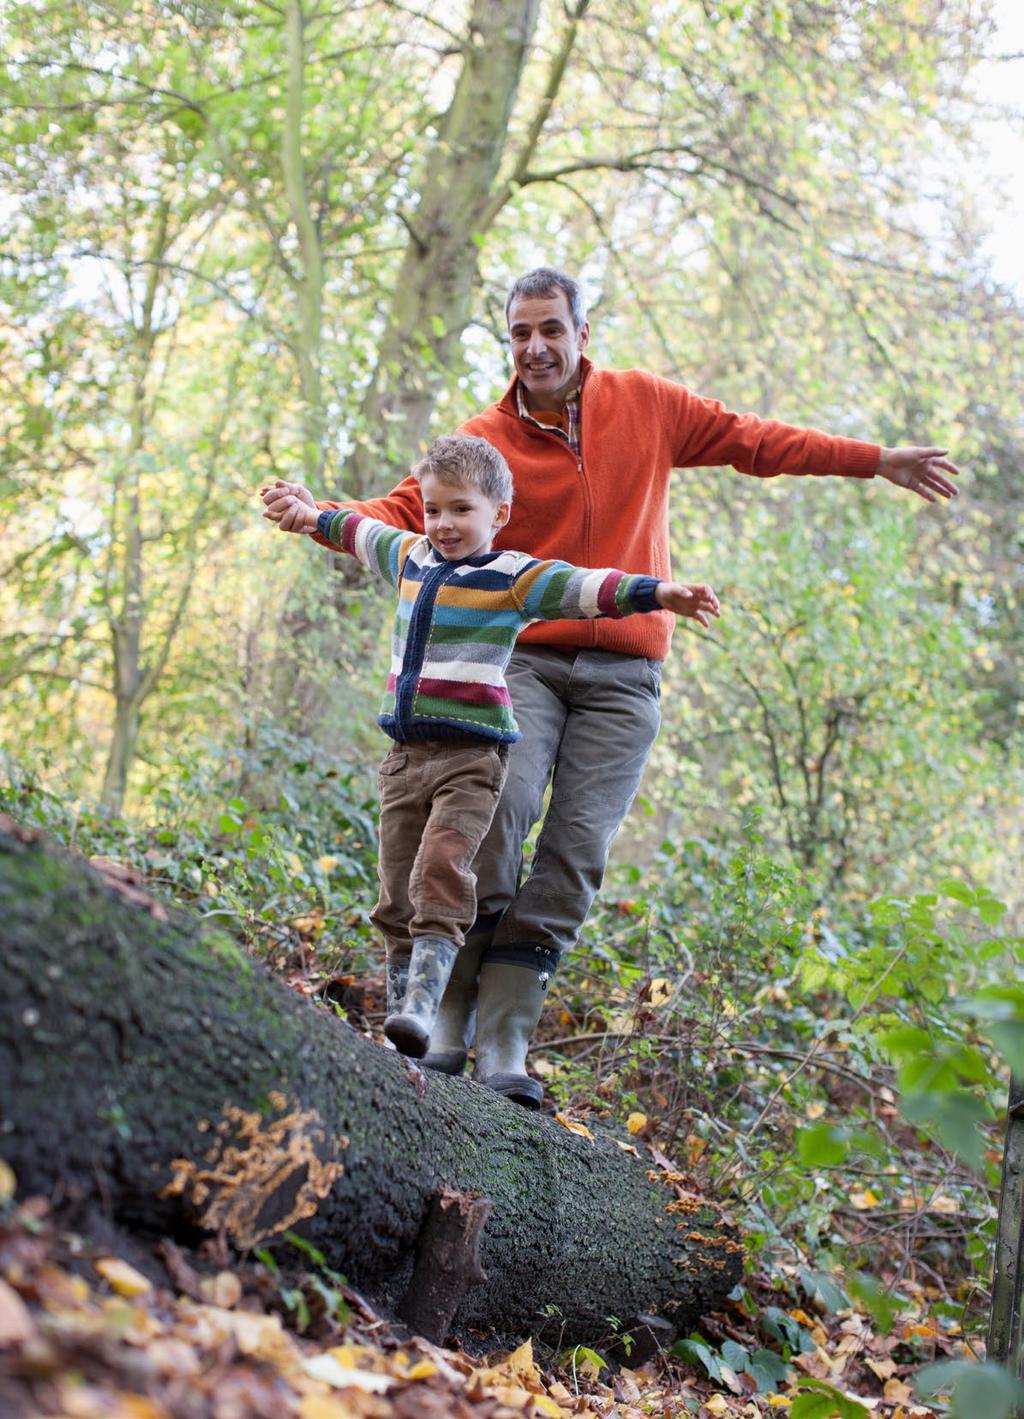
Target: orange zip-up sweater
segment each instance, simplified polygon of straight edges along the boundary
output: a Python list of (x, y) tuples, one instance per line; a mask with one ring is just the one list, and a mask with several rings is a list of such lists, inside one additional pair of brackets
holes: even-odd
[[(722, 403), (701, 397), (684, 386), (639, 370), (601, 370), (581, 359), (581, 454), (578, 459), (561, 436), (537, 428), (518, 416), (514, 380), (502, 400), (465, 422), (458, 431), (484, 437), (502, 452), (510, 466), (516, 486), (511, 518), (494, 543), (496, 549), (520, 549), (540, 559), (555, 558), (593, 568), (610, 567), (669, 580), (668, 523), (669, 482), (673, 468), (729, 465), (755, 477), (771, 477), (781, 474), (872, 477), (877, 469), (881, 446), (728, 411)], [(564, 648), (590, 647), (663, 660), (668, 651), (674, 616), (661, 612), (618, 620), (533, 623), (520, 634), (520, 641)], [(418, 482), (410, 475), (385, 497), (361, 502), (319, 502), (321, 508), (347, 507), (410, 531), (423, 531), (422, 499)], [(683, 578), (714, 581), (714, 568), (685, 568)]]

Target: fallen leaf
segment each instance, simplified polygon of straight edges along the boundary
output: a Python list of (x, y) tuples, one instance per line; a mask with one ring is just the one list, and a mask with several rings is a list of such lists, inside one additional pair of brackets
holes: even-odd
[(291, 924), (300, 935), (309, 936), (317, 936), (323, 929), (325, 924), (323, 914), (320, 909), (315, 909), (310, 913), (297, 916), (291, 920)]
[(730, 1411), (730, 1406), (727, 1400), (721, 1394), (714, 1394), (704, 1401), (703, 1406), (710, 1414), (717, 1416), (728, 1414)]
[(559, 1112), (555, 1116), (555, 1120), (572, 1133), (588, 1138), (593, 1136), (590, 1131), (586, 1126), (579, 1122), (571, 1119)]
[(5, 1204), (13, 1198), (16, 1190), (16, 1178), (12, 1168), (5, 1160), (0, 1159), (0, 1205)]
[(830, 1379), (832, 1374), (832, 1367), (831, 1358), (820, 1343), (813, 1352), (806, 1352), (793, 1356), (792, 1363), (806, 1374), (812, 1377), (822, 1379)]
[(157, 1374), (175, 1378), (195, 1375), (201, 1372), (202, 1366), (199, 1354), (195, 1348), (184, 1341), (170, 1336), (158, 1336), (148, 1343), (146, 1351), (147, 1359)]
[(352, 1419), (352, 1407), (344, 1401), (333, 1396), (307, 1395), (300, 1400), (297, 1419)]
[(123, 1392), (117, 1396), (118, 1408), (111, 1414), (110, 1419), (166, 1419), (167, 1411), (164, 1406), (144, 1396), (133, 1393)]
[(619, 1148), (623, 1151), (638, 1157), (640, 1156), (636, 1147), (619, 1139), (615, 1139), (614, 1141)]
[(242, 1284), (236, 1275), (229, 1271), (220, 1271), (215, 1276), (202, 1278), (200, 1282), (200, 1291), (202, 1299), (216, 1306), (231, 1309), (235, 1307), (241, 1299), (243, 1291)]
[[(327, 1352), (342, 1368), (373, 1370), (378, 1353), (367, 1347), (348, 1343), (344, 1343), (329, 1348)], [(407, 1351), (400, 1349), (390, 1356), (390, 1371), (397, 1377), (406, 1377), (405, 1373), (412, 1362)]]
[(927, 1210), (933, 1212), (946, 1215), (953, 1215), (959, 1213), (960, 1205), (956, 1198), (943, 1194), (936, 1194), (928, 1204)]
[(512, 1373), (524, 1378), (539, 1379), (539, 1373), (534, 1361), (532, 1345), (532, 1338), (528, 1338), (523, 1344), (510, 1354), (505, 1364)]
[(849, 1195), (850, 1202), (854, 1209), (860, 1211), (871, 1210), (879, 1205), (880, 1199), (870, 1188), (860, 1190), (852, 1190)]
[(722, 1380), (732, 1393), (737, 1394), (741, 1394), (744, 1392), (743, 1387), (735, 1371), (730, 1366), (720, 1362), (719, 1369)]
[(565, 1409), (549, 1396), (533, 1394), (533, 1401), (534, 1413), (547, 1416), (551, 1419), (562, 1419), (572, 1411)]
[(938, 1336), (938, 1327), (932, 1322), (928, 1322), (904, 1325), (902, 1329), (902, 1336), (904, 1340), (916, 1337), (928, 1339)]
[(439, 1374), (440, 1372), (437, 1366), (429, 1360), (421, 1359), (414, 1364), (403, 1374), (402, 1378), (408, 1381), (416, 1381), (430, 1378)]
[(635, 1380), (624, 1372), (621, 1373), (613, 1378), (612, 1386), (614, 1395), (617, 1402), (632, 1405), (639, 1405), (643, 1399), (642, 1393)]
[(396, 1383), (393, 1377), (369, 1371), (352, 1369), (342, 1365), (330, 1354), (325, 1354), (304, 1358), (302, 1362), (304, 1371), (311, 1377), (325, 1382), (339, 1389), (352, 1388), (369, 1393), (384, 1393)]
[(896, 1369), (896, 1364), (890, 1357), (876, 1360), (868, 1356), (865, 1360), (865, 1365), (883, 1382), (894, 1376)]
[(119, 1296), (130, 1298), (146, 1294), (153, 1289), (150, 1281), (143, 1275), (128, 1264), (115, 1257), (99, 1258), (94, 1264), (96, 1270)]
[(182, 1250), (174, 1243), (167, 1238), (158, 1244), (155, 1250), (165, 1267), (173, 1286), (179, 1291), (193, 1300), (201, 1300), (200, 1278), (192, 1266), (188, 1263)]
[(912, 1399), (913, 1393), (910, 1386), (897, 1378), (890, 1378), (885, 1383), (883, 1389), (884, 1398), (891, 1402), (905, 1403)]
[(36, 1326), (26, 1305), (16, 1291), (0, 1278), (0, 1347), (23, 1343), (32, 1338), (36, 1331)]
[(535, 1397), (531, 1392), (519, 1386), (497, 1384), (488, 1387), (488, 1395), (498, 1401), (498, 1405), (516, 1413), (521, 1413), (529, 1408)]
[(289, 1336), (285, 1333), (279, 1315), (261, 1315), (238, 1310), (228, 1310), (211, 1306), (196, 1308), (215, 1324), (219, 1322), (234, 1337), (240, 1351), (275, 1366), (285, 1376), (301, 1373), (303, 1358)]
[(648, 994), (650, 1004), (654, 1006), (660, 1006), (672, 998), (673, 990), (671, 982), (665, 978), (657, 978), (651, 981)]

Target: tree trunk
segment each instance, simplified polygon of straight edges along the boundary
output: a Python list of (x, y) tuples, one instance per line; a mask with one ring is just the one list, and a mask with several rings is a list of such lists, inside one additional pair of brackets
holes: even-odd
[(139, 317), (132, 342), (133, 373), (128, 439), (124, 472), (115, 485), (111, 519), (114, 536), (122, 536), (119, 607), (110, 618), (114, 672), (115, 718), (100, 799), (113, 814), (121, 813), (139, 730), (143, 678), (142, 641), (145, 612), (141, 478), (141, 461), (148, 432), (147, 383), (157, 339), (153, 315), (160, 282), (160, 264), (167, 251), (170, 204), (166, 198), (159, 203), (151, 239)]
[(311, 209), (306, 166), (302, 151), (305, 74), (306, 17), (300, 0), (287, 0), (284, 12), (286, 47), (286, 102), (282, 130), (281, 167), (290, 216), (296, 231), (299, 253), (298, 272), (290, 281), (295, 307), (293, 346), (299, 373), (302, 408), (304, 477), (307, 481), (318, 487), (324, 467), (326, 422), (321, 377), (321, 354), (323, 311), (324, 266), (320, 229)]
[(43, 1192), (149, 1239), (209, 1230), (246, 1249), (296, 1226), (352, 1283), (388, 1309), (406, 1299), (419, 1239), (436, 1195), (477, 1194), (491, 1203), (478, 1248), (485, 1281), (468, 1290), (454, 1323), (521, 1335), (541, 1330), (556, 1315), (565, 1342), (606, 1336), (609, 1320), (659, 1312), (681, 1326), (721, 1300), (741, 1275), (742, 1249), (714, 1207), (680, 1191), (677, 1176), (652, 1170), (609, 1137), (580, 1137), (549, 1118), (528, 1113), (469, 1081), (422, 1073), (277, 982), (223, 933), (206, 934), (187, 916), (151, 901), (131, 882), (116, 882), (0, 816), (0, 1151), (14, 1169), (22, 1192)]
[(1024, 1081), (1016, 1075), (1011, 1081), (1008, 1101), (997, 1232), (994, 1254), (994, 1270), (987, 1354), (989, 1359), (1005, 1365), (1018, 1376), (1024, 1375), (1024, 1345), (1022, 1341), (1024, 1274)]
[(380, 343), (376, 378), (365, 399), (362, 414), (365, 432), (350, 461), (346, 492), (359, 498), (378, 490), (382, 479), (404, 472), (425, 443), (437, 393), (458, 368), (460, 337), (467, 323), (479, 258), (479, 239), (493, 220), (487, 209), (507, 141), (509, 121), (539, 10), (538, 0), (475, 0), (464, 39), (462, 68), (414, 208), (409, 218), (409, 236), (387, 324)]

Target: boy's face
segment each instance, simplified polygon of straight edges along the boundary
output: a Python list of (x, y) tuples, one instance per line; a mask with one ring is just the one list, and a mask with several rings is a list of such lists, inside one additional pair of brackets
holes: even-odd
[(420, 480), (424, 507), (424, 531), (436, 551), (447, 560), (457, 560), (485, 553), (490, 550), (494, 536), (509, 520), (510, 506), (508, 502), (493, 503), (476, 485), (447, 483), (428, 473)]

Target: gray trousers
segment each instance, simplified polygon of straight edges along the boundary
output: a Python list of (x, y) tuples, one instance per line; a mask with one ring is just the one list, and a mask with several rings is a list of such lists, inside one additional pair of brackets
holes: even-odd
[[(634, 798), (660, 725), (660, 661), (596, 650), (560, 650), (533, 646), (517, 648), (507, 669), (507, 680), (522, 739), (510, 747), (508, 774), (495, 816), (475, 861), (479, 927), (503, 911), (488, 956), (505, 948), (540, 947), (557, 955), (574, 945), (602, 880), (611, 844)], [(523, 880), (523, 844), (542, 811), (544, 794), (550, 781), (551, 796), (528, 876)]]

